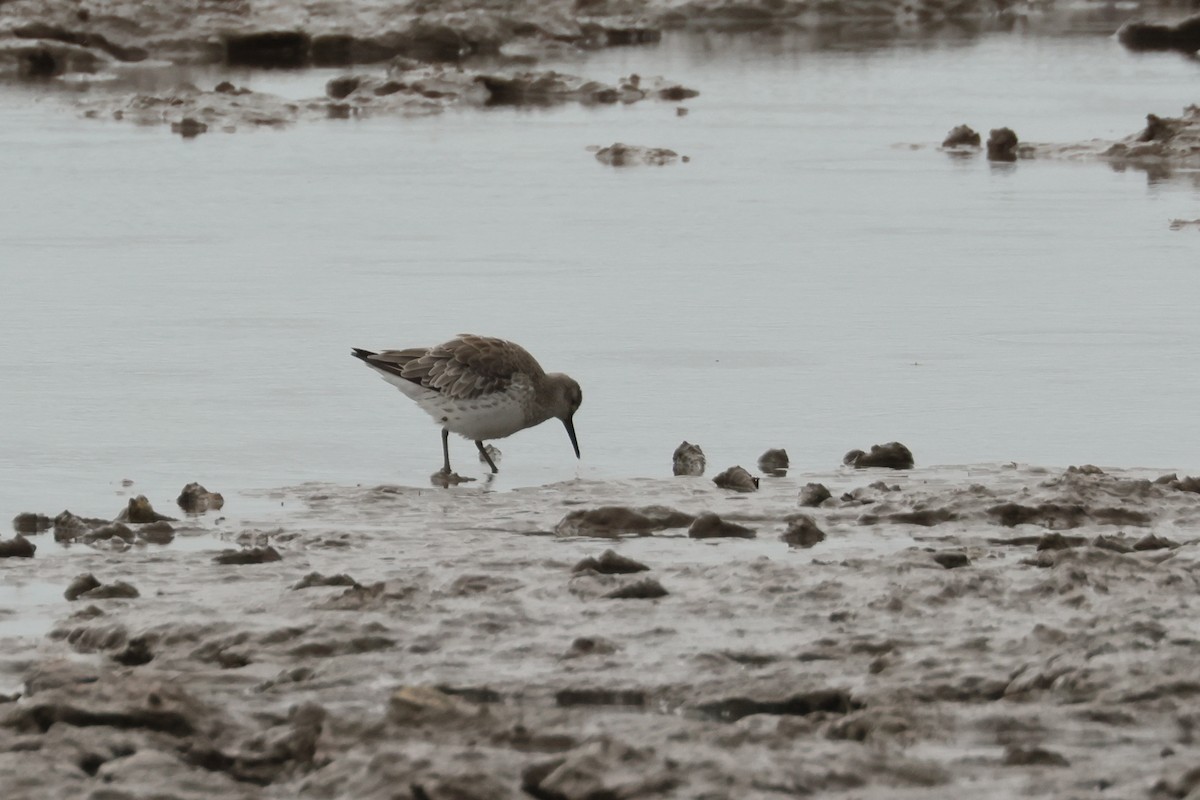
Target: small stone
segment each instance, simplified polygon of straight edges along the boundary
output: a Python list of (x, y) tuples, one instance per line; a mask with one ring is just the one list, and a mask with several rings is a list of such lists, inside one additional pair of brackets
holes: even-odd
[(964, 124), (955, 127), (948, 133), (942, 143), (942, 148), (968, 147), (980, 148), (981, 144), (981, 135), (968, 126)]
[(756, 531), (750, 528), (723, 520), (716, 513), (705, 513), (696, 518), (689, 528), (688, 536), (695, 539), (716, 538), (756, 538)]
[(231, 565), (240, 565), (257, 564), (280, 561), (282, 556), (272, 547), (267, 546), (265, 547), (252, 547), (239, 550), (226, 550), (214, 557), (213, 561), (218, 564)]
[(662, 166), (672, 163), (678, 159), (678, 153), (668, 149), (614, 143), (613, 145), (601, 148), (595, 153), (596, 160), (605, 165), (616, 167), (625, 167), (639, 165)]
[(781, 477), (785, 475), (789, 467), (789, 458), (785, 449), (769, 449), (762, 454), (758, 460), (758, 468), (765, 474), (775, 477)]
[(338, 574), (330, 576), (326, 576), (318, 572), (311, 572), (291, 587), (294, 590), (300, 590), (311, 587), (328, 586), (335, 586), (362, 587), (357, 581), (347, 574)]
[(677, 476), (702, 476), (706, 467), (706, 457), (699, 446), (683, 441), (675, 450), (673, 456), (673, 473)]
[(759, 487), (759, 479), (750, 475), (748, 471), (740, 466), (732, 466), (716, 476), (712, 481), (720, 488), (729, 489), (739, 492), (747, 493), (757, 491)]
[(991, 129), (987, 145), (987, 159), (995, 161), (1013, 162), (1017, 160), (1018, 137), (1010, 128)]
[(125, 648), (112, 656), (113, 660), (126, 666), (139, 666), (153, 661), (154, 655), (147, 640), (144, 636), (138, 636), (129, 640)]
[(564, 654), (562, 658), (574, 658), (595, 655), (606, 655), (614, 653), (618, 650), (617, 644), (603, 637), (579, 637), (574, 639), (568, 651)]
[(790, 519), (788, 528), (784, 531), (780, 538), (791, 547), (800, 548), (810, 548), (826, 539), (826, 533), (818, 527), (814, 519), (807, 515), (797, 515)]
[(36, 546), (22, 535), (18, 533), (13, 539), (0, 541), (0, 558), (33, 558), (36, 550)]
[(650, 570), (648, 566), (637, 561), (621, 555), (610, 549), (603, 552), (599, 558), (589, 557), (582, 560), (573, 567), (572, 572), (577, 573), (590, 570), (603, 574), (629, 574)]
[(799, 496), (799, 504), (803, 507), (817, 507), (832, 497), (829, 489), (820, 483), (808, 483), (801, 490)]
[(1092, 546), (1114, 552), (1123, 553), (1128, 553), (1133, 552), (1134, 548), (1124, 537), (1112, 537), (1104, 535), (1098, 535), (1092, 542)]
[(1007, 766), (1041, 766), (1070, 767), (1070, 762), (1059, 753), (1038, 747), (1024, 748), (1017, 746), (1011, 746), (1006, 749), (1003, 764)]
[(1082, 537), (1072, 536), (1069, 537), (1057, 532), (1048, 532), (1040, 537), (1037, 544), (1037, 551), (1050, 550), (1061, 550), (1085, 545), (1087, 540)]
[(111, 584), (102, 584), (79, 595), (79, 599), (91, 600), (104, 599), (123, 599), (136, 598), (141, 595), (134, 586), (122, 581), (118, 581)]
[(194, 138), (208, 131), (208, 125), (188, 116), (175, 123), (171, 123), (171, 129), (172, 133), (178, 133), (184, 139)]
[(222, 81), (215, 86), (214, 93), (233, 94), (237, 91), (235, 85), (228, 81)]
[(857, 468), (869, 468), (878, 467), (899, 470), (913, 469), (914, 461), (911, 451), (904, 445), (898, 442), (891, 442), (883, 445), (873, 445), (869, 453), (865, 453), (861, 450), (852, 450), (843, 457), (843, 464)]
[(127, 506), (118, 516), (115, 521), (120, 522), (139, 524), (163, 521), (176, 521), (175, 519), (156, 512), (147, 498), (143, 495), (139, 495), (129, 500)]
[(1152, 534), (1148, 534), (1132, 544), (1135, 551), (1145, 551), (1162, 549), (1175, 548), (1179, 546), (1177, 542)]
[(680, 106), (675, 109), (676, 115), (678, 117), (682, 117), (687, 115), (690, 111), (685, 107)]
[(602, 596), (608, 599), (653, 599), (665, 596), (669, 593), (656, 579), (647, 578), (642, 580), (624, 585)]
[(139, 528), (136, 532), (137, 538), (149, 544), (164, 545), (172, 542), (175, 534), (174, 529), (167, 521), (161, 521), (147, 524)]
[(36, 534), (50, 529), (53, 525), (52, 521), (45, 515), (33, 513), (21, 513), (14, 517), (12, 523), (14, 529), (17, 533), (26, 534)]
[(100, 582), (90, 573), (85, 573), (79, 575), (73, 579), (64, 592), (64, 597), (69, 601), (74, 601), (85, 593), (100, 586)]
[(187, 514), (200, 514), (210, 510), (220, 510), (224, 504), (224, 497), (219, 493), (211, 492), (197, 482), (193, 482), (186, 485), (182, 490), (176, 501), (178, 506)]
[(332, 79), (326, 83), (326, 92), (327, 96), (333, 99), (338, 100), (344, 99), (358, 89), (362, 82), (362, 78), (358, 76), (344, 76)]
[(940, 552), (934, 554), (933, 560), (947, 570), (969, 566), (971, 562), (965, 553), (957, 552)]

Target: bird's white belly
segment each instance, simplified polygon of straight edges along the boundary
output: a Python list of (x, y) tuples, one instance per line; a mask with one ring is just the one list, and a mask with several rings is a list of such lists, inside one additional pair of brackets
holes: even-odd
[(519, 398), (507, 392), (499, 392), (494, 394), (469, 400), (453, 400), (438, 396), (422, 406), (440, 424), (452, 432), (471, 440), (487, 440), (507, 437), (525, 427), (526, 417), (524, 405)]

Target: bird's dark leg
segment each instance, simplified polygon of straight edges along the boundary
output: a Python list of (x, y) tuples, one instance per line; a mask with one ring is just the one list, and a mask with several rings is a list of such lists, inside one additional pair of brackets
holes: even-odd
[(476, 440), (475, 442), (482, 457), (484, 459), (491, 469), (492, 473), (498, 473), (498, 469), (487, 452), (483, 443), (481, 440)]
[(442, 433), (442, 439), (444, 459), (443, 473), (450, 476), (451, 472), (448, 449), (448, 439), (449, 433), (448, 429), (443, 428)]

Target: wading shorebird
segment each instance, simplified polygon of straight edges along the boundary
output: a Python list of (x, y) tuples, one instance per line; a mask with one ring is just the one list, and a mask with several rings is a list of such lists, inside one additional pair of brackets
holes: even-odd
[(497, 338), (463, 334), (447, 342), (432, 347), (374, 352), (354, 347), (351, 353), (414, 401), (442, 426), (443, 474), (451, 475), (447, 438), (451, 431), (473, 441), (494, 474), (499, 470), (484, 447), (484, 440), (504, 438), (555, 417), (563, 422), (578, 459), (580, 453), (572, 418), (583, 400), (579, 384), (564, 373), (547, 373), (522, 346)]

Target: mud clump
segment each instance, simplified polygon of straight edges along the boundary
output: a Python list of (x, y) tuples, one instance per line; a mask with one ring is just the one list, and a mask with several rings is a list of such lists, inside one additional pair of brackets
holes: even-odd
[(642, 580), (625, 584), (603, 595), (604, 599), (654, 599), (667, 596), (668, 592), (656, 579), (647, 578)]
[(753, 476), (746, 470), (740, 466), (732, 466), (714, 477), (713, 481), (716, 486), (723, 489), (728, 489), (743, 493), (749, 493), (759, 491), (759, 479)]
[(787, 529), (781, 534), (780, 539), (791, 547), (807, 549), (812, 547), (826, 539), (826, 534), (816, 523), (813, 518), (805, 514), (798, 514), (790, 518)]
[(114, 521), (118, 522), (140, 524), (164, 521), (177, 521), (173, 518), (156, 512), (147, 498), (143, 495), (139, 495), (129, 500), (127, 506), (117, 517)]
[(844, 715), (864, 708), (864, 704), (855, 700), (844, 690), (818, 690), (807, 693), (798, 694), (777, 700), (759, 700), (743, 697), (735, 697), (702, 704), (696, 707), (699, 712), (716, 720), (727, 722), (735, 722), (747, 716), (758, 714), (797, 716), (805, 716), (819, 712)]
[(800, 490), (798, 501), (800, 506), (805, 507), (819, 507), (827, 500), (831, 499), (832, 495), (829, 489), (820, 483), (808, 483)]
[(311, 572), (290, 588), (294, 590), (300, 590), (312, 587), (338, 586), (362, 588), (358, 582), (347, 574), (339, 574), (327, 576), (317, 572)]
[(1017, 150), (1019, 142), (1016, 134), (1010, 128), (991, 129), (987, 143), (987, 158), (992, 161), (1009, 162), (1016, 162), (1018, 155)]
[(897, 470), (905, 470), (914, 468), (914, 458), (909, 448), (898, 442), (891, 442), (881, 445), (873, 445), (869, 453), (857, 449), (849, 451), (843, 458), (843, 464), (859, 469), (866, 468), (887, 468)]
[(1137, 21), (1127, 23), (1118, 30), (1117, 37), (1119, 42), (1128, 49), (1134, 51), (1175, 51), (1192, 54), (1200, 50), (1200, 15), (1188, 18), (1175, 25), (1160, 24)]
[(573, 574), (590, 570), (602, 574), (630, 574), (650, 570), (648, 566), (637, 561), (621, 555), (610, 549), (605, 551), (598, 557), (588, 557), (577, 563), (572, 569)]
[(139, 591), (131, 584), (121, 581), (117, 581), (111, 584), (102, 584), (82, 592), (76, 599), (90, 600), (107, 599), (131, 599), (140, 597)]
[(955, 127), (949, 132), (943, 141), (941, 146), (944, 148), (969, 148), (980, 149), (982, 141), (980, 134), (968, 126), (964, 124)]
[(12, 523), (14, 531), (21, 534), (37, 534), (46, 531), (53, 527), (53, 522), (45, 515), (33, 513), (21, 513), (14, 517)]
[(186, 513), (193, 514), (201, 514), (209, 510), (220, 510), (224, 505), (224, 497), (219, 493), (211, 492), (199, 483), (193, 482), (185, 486), (176, 500), (177, 505)]
[(789, 458), (786, 449), (769, 449), (762, 454), (759, 458), (757, 464), (760, 471), (767, 475), (775, 477), (781, 477), (785, 475), (789, 467)]
[(7, 540), (0, 540), (0, 558), (33, 558), (36, 550), (36, 546), (22, 535), (18, 533), (13, 539)]
[(85, 573), (80, 575), (73, 579), (64, 592), (64, 597), (69, 601), (73, 601), (77, 599), (85, 593), (102, 585), (91, 573)]
[(640, 508), (630, 508), (622, 506), (606, 506), (595, 509), (571, 511), (556, 524), (554, 531), (557, 536), (586, 536), (604, 538), (615, 538), (623, 534), (649, 535), (657, 531), (688, 526), (694, 521), (694, 516), (664, 506), (651, 506)]
[(677, 476), (702, 476), (706, 467), (706, 458), (700, 446), (690, 443), (685, 440), (674, 451), (672, 459), (673, 474)]
[(940, 552), (934, 554), (933, 559), (936, 563), (946, 569), (955, 569), (965, 567), (970, 565), (970, 559), (965, 553), (959, 552)]
[(647, 166), (663, 166), (674, 163), (679, 160), (679, 153), (669, 149), (616, 143), (612, 145), (599, 148), (595, 154), (596, 160), (605, 165), (614, 167)]
[(699, 515), (688, 529), (688, 537), (696, 539), (719, 538), (756, 538), (756, 531), (748, 527), (723, 520), (716, 513), (707, 513)]
[(282, 558), (278, 551), (269, 546), (244, 548), (240, 550), (226, 550), (216, 556), (212, 559), (214, 563), (225, 565), (244, 565), (259, 564), (280, 561)]

